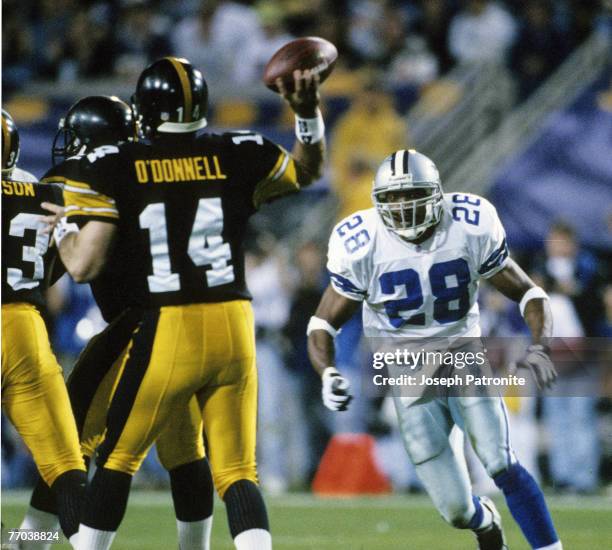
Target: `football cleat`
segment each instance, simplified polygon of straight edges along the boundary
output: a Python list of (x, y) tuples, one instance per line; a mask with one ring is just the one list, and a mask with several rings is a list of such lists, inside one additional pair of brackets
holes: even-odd
[(487, 497), (478, 497), (482, 506), (489, 510), (492, 513), (493, 521), (491, 525), (480, 531), (475, 531), (478, 543), (478, 550), (508, 550), (508, 548), (503, 531), (501, 517), (493, 501)]

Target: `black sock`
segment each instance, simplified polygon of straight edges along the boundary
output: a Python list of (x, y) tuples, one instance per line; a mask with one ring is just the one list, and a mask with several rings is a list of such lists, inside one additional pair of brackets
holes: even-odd
[[(30, 505), (34, 508), (54, 515), (58, 515), (58, 510), (55, 496), (53, 492), (39, 475), (32, 493), (30, 501)], [(85, 456), (84, 459), (87, 470), (89, 466), (90, 458)]]
[(229, 527), (232, 538), (247, 530), (254, 529), (263, 529), (269, 531), (269, 523), (265, 504), (258, 486), (253, 482), (249, 480), (239, 480), (231, 485), (227, 490), (224, 496), (224, 500), (226, 507)]
[(125, 513), (132, 477), (128, 474), (103, 468), (98, 468), (88, 488), (85, 503), (85, 507), (80, 522), (96, 530), (117, 531)]
[(71, 470), (59, 476), (52, 485), (51, 491), (55, 498), (60, 523), (62, 530), (68, 539), (78, 531), (80, 520), (80, 515), (83, 509), (84, 496), (86, 492), (87, 476), (85, 471), (79, 470)]
[(173, 502), (177, 519), (184, 522), (191, 522), (203, 520), (211, 516), (213, 512), (213, 482), (208, 460), (204, 458), (175, 468), (169, 472)]
[(30, 501), (30, 505), (34, 508), (54, 515), (58, 515), (55, 495), (54, 494), (49, 487), (40, 476), (38, 476)]

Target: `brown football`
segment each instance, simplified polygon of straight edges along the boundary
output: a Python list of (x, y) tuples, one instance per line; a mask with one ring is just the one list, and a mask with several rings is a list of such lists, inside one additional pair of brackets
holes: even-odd
[(275, 82), (277, 78), (281, 78), (289, 91), (293, 91), (293, 71), (298, 70), (304, 70), (309, 69), (318, 72), (321, 83), (331, 74), (338, 55), (337, 48), (330, 42), (320, 37), (304, 37), (291, 41), (279, 49), (268, 62), (264, 69), (263, 80), (266, 86), (275, 92), (279, 92)]

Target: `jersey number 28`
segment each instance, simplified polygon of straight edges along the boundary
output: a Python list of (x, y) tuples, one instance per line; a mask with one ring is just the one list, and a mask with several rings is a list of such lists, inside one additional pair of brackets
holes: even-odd
[[(206, 281), (209, 288), (233, 282), (235, 277), (233, 266), (227, 263), (231, 260), (231, 252), (230, 245), (224, 242), (221, 235), (223, 228), (223, 214), (221, 199), (217, 198), (200, 199), (190, 237), (187, 252), (195, 266), (211, 266), (206, 272)], [(150, 238), (150, 249), (152, 260), (153, 274), (148, 276), (148, 285), (150, 293), (157, 293), (179, 291), (181, 287), (179, 274), (172, 272), (169, 249), (165, 210), (165, 203), (154, 203), (146, 206), (139, 216), (140, 228), (149, 230)]]
[[(468, 264), (463, 258), (433, 264), (430, 269), (428, 275), (432, 293), (434, 297), (433, 319), (441, 324), (445, 324), (460, 320), (466, 315), (470, 307), (470, 295), (469, 291), (470, 275)], [(425, 303), (419, 273), (411, 268), (397, 271), (385, 273), (379, 277), (382, 294), (394, 294), (397, 286), (404, 286), (407, 298), (386, 301), (384, 305), (390, 321), (393, 326), (398, 328), (405, 324), (418, 325), (426, 325), (425, 313), (416, 314), (408, 318), (404, 317), (401, 313), (418, 309)]]

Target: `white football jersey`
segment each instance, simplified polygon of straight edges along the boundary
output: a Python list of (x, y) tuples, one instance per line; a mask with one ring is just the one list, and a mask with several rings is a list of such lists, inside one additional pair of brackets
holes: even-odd
[(472, 194), (458, 193), (445, 193), (441, 219), (432, 236), (426, 241), (418, 245), (403, 240), (385, 226), (375, 208), (359, 211), (336, 224), (330, 239), (327, 265), (334, 290), (350, 299), (363, 301), (363, 322), (365, 335), (371, 337), (471, 337), (480, 336), (477, 294), (479, 278), (492, 276), (503, 268), (508, 257), (505, 233), (494, 206), (484, 198)]

